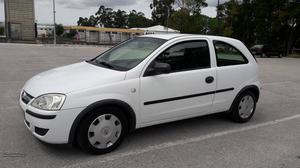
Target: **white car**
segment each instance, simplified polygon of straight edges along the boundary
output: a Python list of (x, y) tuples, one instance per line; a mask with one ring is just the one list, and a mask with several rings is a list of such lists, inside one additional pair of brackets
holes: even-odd
[(243, 43), (235, 39), (215, 36), (190, 35), (176, 34), (168, 34), (166, 35), (146, 35), (129, 40), (118, 45), (91, 60), (50, 70), (39, 74), (30, 79), (23, 87), (20, 98), (20, 106), (25, 112), (25, 124), (35, 137), (45, 142), (55, 144), (76, 143), (84, 150), (93, 154), (107, 153), (115, 149), (121, 142), (127, 133), (139, 128), (213, 113), (226, 112), (236, 122), (246, 122), (253, 116), (259, 96), (261, 87), (258, 76), (258, 65), (255, 59)]

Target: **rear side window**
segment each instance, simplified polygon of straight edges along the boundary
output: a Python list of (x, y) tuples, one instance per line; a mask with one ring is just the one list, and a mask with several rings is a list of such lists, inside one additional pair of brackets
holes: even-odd
[(210, 57), (208, 44), (206, 41), (202, 40), (192, 41), (183, 42), (176, 44), (172, 46), (166, 50), (155, 59), (155, 61), (160, 62), (166, 63), (170, 64), (171, 68), (171, 72), (175, 72), (191, 70), (197, 69), (210, 68)]
[(248, 62), (248, 61), (244, 55), (237, 49), (231, 45), (227, 43), (219, 41), (214, 41), (214, 43), (217, 59), (217, 66), (227, 66), (234, 65), (247, 64)]

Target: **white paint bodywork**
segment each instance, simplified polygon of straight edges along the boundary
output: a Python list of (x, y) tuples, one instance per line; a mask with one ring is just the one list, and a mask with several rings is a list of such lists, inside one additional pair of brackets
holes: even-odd
[[(50, 70), (37, 75), (28, 81), (23, 88), (26, 92), (35, 97), (48, 93), (61, 93), (66, 95), (66, 101), (60, 111), (47, 111), (39, 110), (29, 105), (24, 104), (20, 98), (20, 104), (23, 110), (29, 109), (35, 113), (44, 115), (55, 114), (57, 117), (51, 120), (45, 120), (36, 118), (25, 113), (25, 119), (33, 125), (30, 129), (37, 138), (49, 143), (67, 143), (71, 127), (76, 117), (88, 106), (101, 100), (114, 99), (122, 101), (128, 104), (134, 110), (136, 117), (136, 128), (137, 128), (203, 115), (230, 110), (229, 109), (234, 99), (241, 89), (250, 85), (254, 85), (260, 88), (260, 83), (258, 77), (258, 66), (256, 61), (246, 47), (239, 41), (234, 39), (223, 37), (194, 35), (172, 34), (164, 35), (148, 35), (143, 37), (161, 38), (168, 40), (134, 68), (126, 72), (112, 70), (100, 67), (84, 62)], [(162, 52), (169, 47), (179, 42), (190, 40), (204, 40), (208, 41), (211, 60), (211, 68), (194, 70), (153, 76), (143, 77), (144, 72), (150, 63)], [(213, 40), (219, 40), (230, 44), (239, 50), (248, 60), (248, 64), (221, 67), (217, 67), (215, 50), (213, 44)], [(201, 93), (214, 91), (227, 88), (234, 88), (233, 91), (224, 92), (162, 103), (150, 105), (144, 105), (144, 102)], [(34, 126), (44, 128), (48, 128), (49, 132), (44, 136), (40, 136), (34, 133)], [(210, 84), (205, 83), (205, 77), (211, 76), (215, 78), (214, 82)]]

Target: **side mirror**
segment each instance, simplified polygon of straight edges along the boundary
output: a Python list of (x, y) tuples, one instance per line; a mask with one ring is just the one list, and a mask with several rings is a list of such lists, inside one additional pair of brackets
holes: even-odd
[(171, 68), (170, 64), (166, 63), (158, 62), (153, 62), (153, 63), (146, 71), (145, 76), (149, 76), (162, 74), (166, 74), (171, 72)]

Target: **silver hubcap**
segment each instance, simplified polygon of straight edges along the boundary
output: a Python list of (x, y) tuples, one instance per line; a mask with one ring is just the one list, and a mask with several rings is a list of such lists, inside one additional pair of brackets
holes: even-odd
[(254, 100), (251, 96), (247, 95), (243, 97), (240, 102), (238, 107), (238, 111), (241, 118), (245, 119), (247, 118), (253, 113), (254, 109)]
[(104, 149), (109, 147), (113, 145), (119, 138), (122, 130), (122, 126), (120, 121), (115, 115), (111, 114), (103, 114), (95, 119), (91, 124), (89, 127), (88, 132), (88, 139), (91, 145), (92, 145), (96, 148), (100, 149)]

